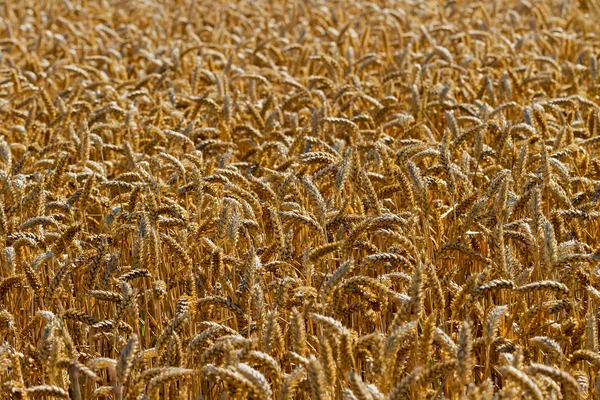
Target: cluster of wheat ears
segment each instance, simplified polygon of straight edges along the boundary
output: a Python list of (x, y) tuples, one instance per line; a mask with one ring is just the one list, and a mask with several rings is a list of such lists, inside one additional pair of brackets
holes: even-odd
[(598, 0), (417, 1), (309, 0), (301, 1), (3, 0), (0, 11), (0, 398), (217, 399), (600, 399), (599, 354), (600, 256), (600, 141)]

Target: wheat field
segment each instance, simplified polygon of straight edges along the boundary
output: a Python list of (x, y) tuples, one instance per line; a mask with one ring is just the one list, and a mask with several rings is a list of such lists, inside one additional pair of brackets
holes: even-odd
[(2, 0), (0, 8), (0, 398), (141, 399), (343, 399), (347, 400), (448, 399), (600, 399), (600, 351), (598, 325), (600, 298), (600, 110), (599, 102), (600, 0), (518, 0), (471, 2), (460, 0), (255, 0)]

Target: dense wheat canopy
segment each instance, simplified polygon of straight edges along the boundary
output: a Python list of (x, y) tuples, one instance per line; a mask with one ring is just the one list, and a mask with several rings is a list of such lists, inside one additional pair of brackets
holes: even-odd
[(0, 7), (0, 398), (143, 399), (600, 399), (598, 309), (600, 305), (600, 115), (599, 98), (600, 4), (598, 0), (483, 1), (250, 0), (246, 1), (180, 0), (3, 0)]

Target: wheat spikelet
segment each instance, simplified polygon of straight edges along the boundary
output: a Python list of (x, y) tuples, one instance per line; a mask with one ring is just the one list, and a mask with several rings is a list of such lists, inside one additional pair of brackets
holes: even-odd
[(432, 312), (423, 323), (423, 330), (420, 338), (419, 339), (419, 348), (418, 355), (419, 365), (426, 365), (431, 355), (433, 342), (433, 338), (436, 318), (436, 314)]
[(410, 387), (414, 384), (419, 382), (423, 371), (421, 367), (416, 367), (412, 372), (402, 379), (389, 395), (389, 399), (395, 400), (405, 398), (409, 395)]
[(266, 354), (272, 353), (276, 353), (281, 354), (283, 351), (283, 347), (284, 347), (282, 331), (280, 326), (276, 319), (276, 313), (269, 313), (267, 317), (265, 322), (264, 333), (264, 346)]
[(281, 388), (277, 397), (280, 400), (287, 400), (291, 398), (295, 389), (299, 384), (306, 370), (302, 367), (298, 367), (289, 374)]
[(466, 320), (462, 325), (459, 335), (458, 347), (456, 356), (458, 361), (457, 368), (457, 372), (460, 378), (464, 382), (469, 382), (474, 362), (472, 351), (472, 346), (473, 346), (471, 334), (471, 328), (469, 323)]
[(566, 397), (571, 398), (580, 398), (581, 394), (578, 382), (568, 373), (559, 369), (540, 364), (532, 363), (527, 369), (530, 374), (539, 374), (547, 376), (562, 385)]
[(167, 369), (151, 379), (148, 384), (147, 392), (151, 393), (159, 386), (170, 380), (178, 379), (183, 378), (192, 374), (193, 370), (186, 369), (180, 368), (167, 368)]
[(307, 378), (312, 396), (316, 399), (321, 400), (329, 399), (328, 387), (325, 380), (325, 376), (323, 371), (323, 367), (318, 359), (311, 355), (306, 370), (307, 374)]
[(523, 292), (523, 293), (541, 290), (546, 290), (555, 291), (562, 294), (568, 295), (570, 292), (567, 286), (559, 282), (551, 281), (539, 281), (541, 282), (536, 282), (525, 285), (515, 288), (516, 292)]
[(56, 386), (46, 385), (37, 386), (26, 388), (25, 391), (26, 395), (33, 397), (37, 397), (41, 396), (45, 397), (47, 396), (57, 398), (69, 398), (69, 395), (67, 391), (61, 388)]
[(508, 280), (494, 280), (487, 283), (477, 287), (473, 289), (474, 292), (483, 295), (491, 291), (505, 289), (513, 289), (515, 286), (513, 282)]
[(526, 394), (535, 399), (539, 400), (543, 399), (543, 395), (538, 385), (528, 376), (523, 372), (512, 366), (505, 366), (501, 367), (501, 371), (508, 378), (515, 381), (518, 385), (522, 387)]
[(486, 322), (484, 331), (484, 335), (485, 339), (488, 344), (496, 338), (496, 332), (501, 321), (501, 318), (506, 314), (508, 307), (506, 306), (497, 306), (492, 309), (488, 315)]
[(135, 334), (126, 344), (121, 351), (116, 367), (117, 378), (122, 382), (126, 382), (127, 379), (130, 373), (134, 355), (137, 351), (138, 344), (138, 340)]
[(313, 313), (311, 315), (311, 319), (319, 323), (323, 324), (325, 328), (338, 335), (343, 334), (347, 329), (338, 321), (333, 318)]
[(596, 366), (600, 365), (600, 358), (597, 354), (592, 352), (588, 350), (578, 350), (574, 352), (569, 362), (573, 364), (582, 361), (587, 361), (593, 365)]
[(291, 325), (292, 335), (294, 342), (292, 349), (294, 351), (299, 355), (304, 357), (307, 351), (306, 344), (306, 330), (304, 318), (303, 314), (296, 309), (292, 309), (291, 316)]

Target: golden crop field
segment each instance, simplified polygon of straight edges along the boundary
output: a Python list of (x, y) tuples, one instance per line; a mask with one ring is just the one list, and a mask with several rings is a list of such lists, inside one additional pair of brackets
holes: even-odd
[(599, 102), (600, 1), (328, 0), (2, 0), (0, 8), (0, 399), (312, 399), (316, 400), (483, 399), (600, 399), (600, 351), (598, 325), (600, 298), (600, 114)]

